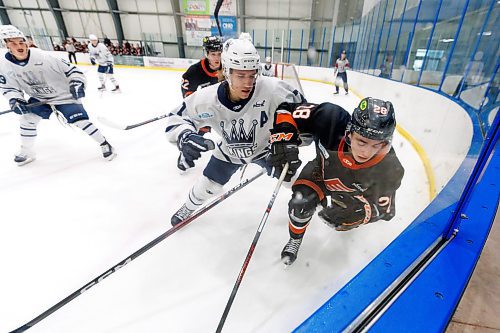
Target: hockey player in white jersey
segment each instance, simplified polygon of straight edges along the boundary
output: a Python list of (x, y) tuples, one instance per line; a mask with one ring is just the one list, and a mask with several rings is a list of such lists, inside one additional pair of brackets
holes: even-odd
[(274, 66), (273, 66), (271, 57), (267, 56), (269, 57), (266, 57), (265, 62), (264, 64), (261, 64), (261, 73), (263, 76), (274, 77)]
[[(181, 153), (180, 162), (185, 164), (186, 168), (193, 167), (195, 161), (204, 152), (215, 149), (209, 162), (203, 171), (203, 175), (193, 186), (185, 203), (172, 217), (171, 222), (174, 226), (189, 216), (209, 198), (221, 192), (223, 187), (240, 166), (250, 163), (256, 163), (268, 169), (268, 173), (274, 172), (273, 176), (279, 176), (281, 170), (272, 170), (266, 163), (270, 135), (278, 125), (285, 125), (294, 120), (289, 112), (276, 113), (276, 108), (284, 101), (304, 101), (303, 95), (287, 83), (278, 79), (259, 76), (260, 66), (260, 58), (252, 42), (245, 36), (238, 39), (229, 39), (224, 45), (221, 59), (223, 71), (226, 81), (207, 87), (187, 97), (177, 111), (169, 116), (166, 132), (169, 141), (176, 143)], [(300, 165), (298, 157), (298, 149), (296, 145), (287, 145), (287, 154), (290, 158), (289, 172), (284, 180), (289, 181)], [(199, 127), (209, 126), (222, 138), (216, 143), (197, 134)]]
[[(53, 57), (44, 51), (28, 47), (24, 34), (12, 25), (1, 25), (0, 30), (0, 37), (5, 43), (9, 51), (4, 56), (0, 57), (0, 91), (9, 101), (11, 110), (20, 115), (21, 150), (16, 155), (14, 160), (20, 167), (35, 160), (34, 144), (37, 134), (37, 126), (41, 119), (48, 119), (52, 112), (56, 112), (64, 117), (68, 124), (72, 124), (82, 130), (98, 143), (102, 150), (103, 157), (110, 160), (116, 155), (112, 147), (96, 127), (90, 122), (86, 111), (81, 103), (80, 98), (85, 97), (85, 76), (79, 69), (65, 60)], [(26, 102), (25, 94), (31, 97)], [(37, 106), (29, 105), (37, 102)], [(41, 101), (46, 103), (38, 105)]]
[(118, 82), (114, 76), (113, 60), (113, 56), (104, 44), (99, 42), (97, 37), (93, 34), (89, 34), (89, 39), (91, 43), (88, 45), (88, 49), (90, 58), (92, 65), (98, 64), (97, 72), (101, 86), (97, 90), (102, 91), (106, 90), (105, 83), (108, 77), (115, 87), (111, 90), (114, 92), (119, 92), (120, 90)]

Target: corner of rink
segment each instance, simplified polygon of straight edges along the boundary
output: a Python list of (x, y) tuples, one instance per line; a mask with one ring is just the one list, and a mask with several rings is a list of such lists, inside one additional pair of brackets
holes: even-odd
[[(208, 156), (198, 162), (198, 166), (181, 176), (176, 169), (177, 149), (164, 138), (165, 121), (161, 120), (130, 131), (114, 130), (99, 122), (97, 117), (102, 116), (124, 124), (134, 123), (166, 113), (181, 102), (180, 73), (129, 68), (115, 70), (123, 93), (98, 92), (95, 68), (85, 67), (88, 80), (87, 96), (83, 103), (93, 121), (117, 150), (118, 156), (111, 163), (103, 160), (98, 146), (90, 139), (69, 126), (61, 126), (55, 118), (41, 123), (37, 143), (37, 161), (18, 168), (11, 159), (19, 144), (17, 115), (3, 115), (0, 124), (0, 135), (3, 143), (0, 147), (0, 202), (4, 202), (0, 215), (0, 252), (9, 253), (4, 260), (5, 273), (0, 276), (0, 331), (10, 330), (33, 318), (168, 229), (170, 217), (182, 203), (190, 187), (201, 173)], [(135, 261), (39, 323), (36, 329), (41, 332), (141, 332), (154, 330), (196, 332), (215, 328), (275, 184), (275, 179), (262, 177)], [(228, 332), (264, 332), (291, 331), (362, 269), (404, 230), (428, 203), (426, 177), (418, 155), (402, 136), (395, 135), (394, 146), (407, 172), (397, 196), (398, 214), (392, 221), (377, 223), (345, 233), (334, 233), (316, 217), (312, 221), (297, 261), (289, 270), (283, 270), (279, 258), (281, 249), (288, 239), (287, 203), (291, 193), (288, 186), (281, 190), (225, 326)], [(354, 95), (333, 97), (331, 85), (302, 81), (306, 95), (311, 102), (332, 101), (351, 111), (359, 99)], [(300, 155), (307, 160), (314, 154), (305, 148)], [(240, 178), (235, 175), (226, 188), (236, 185)], [(259, 169), (250, 167), (244, 179)], [(2, 100), (0, 106), (8, 108), (7, 102)]]

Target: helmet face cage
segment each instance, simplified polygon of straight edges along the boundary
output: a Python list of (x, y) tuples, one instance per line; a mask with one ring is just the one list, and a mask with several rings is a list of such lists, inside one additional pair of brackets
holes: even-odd
[(347, 132), (350, 133), (355, 132), (366, 138), (376, 140), (382, 140), (387, 142), (391, 142), (396, 125), (395, 115), (393, 106), (391, 102), (368, 97), (368, 98), (363, 99), (353, 113), (350, 121), (347, 127)]
[(217, 36), (207, 36), (203, 38), (203, 47), (205, 51), (206, 55), (207, 54), (211, 51), (218, 52), (218, 51), (222, 51), (222, 44), (221, 39)]

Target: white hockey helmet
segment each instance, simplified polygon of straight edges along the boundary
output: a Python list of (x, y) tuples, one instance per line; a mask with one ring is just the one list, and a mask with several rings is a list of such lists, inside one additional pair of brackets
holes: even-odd
[(0, 38), (3, 40), (13, 38), (23, 38), (26, 42), (26, 38), (24, 34), (18, 29), (15, 26), (11, 25), (1, 25), (0, 28)]
[(221, 61), (224, 75), (227, 81), (230, 83), (230, 77), (231, 69), (244, 70), (257, 70), (258, 75), (260, 72), (260, 56), (251, 41), (247, 37), (242, 35), (239, 39), (229, 39), (224, 43), (223, 50), (221, 57)]
[(267, 63), (271, 63), (272, 60), (270, 56), (268, 56), (265, 58), (265, 62)]
[(89, 40), (93, 41), (97, 41), (98, 39), (96, 35), (92, 34), (89, 35)]

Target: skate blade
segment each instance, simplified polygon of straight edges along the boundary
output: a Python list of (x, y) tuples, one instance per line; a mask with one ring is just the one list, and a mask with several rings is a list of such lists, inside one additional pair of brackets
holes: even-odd
[(108, 161), (112, 161), (117, 155), (116, 153), (113, 153), (109, 156), (104, 158)]
[(284, 264), (284, 268), (286, 269), (290, 267), (293, 263), (291, 260), (292, 259), (288, 256), (286, 256), (281, 259), (282, 264)]
[(19, 166), (23, 166), (32, 162), (35, 161), (36, 158), (28, 158), (24, 161), (20, 162), (14, 162), (18, 165), (17, 166), (21, 167)]

